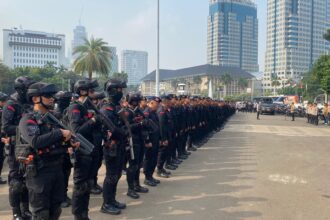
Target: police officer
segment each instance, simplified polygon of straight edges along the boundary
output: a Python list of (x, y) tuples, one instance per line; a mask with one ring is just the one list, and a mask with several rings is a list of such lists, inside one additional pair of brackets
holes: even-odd
[(125, 82), (114, 78), (108, 80), (105, 84), (104, 89), (109, 101), (103, 103), (100, 110), (105, 116), (113, 122), (116, 127), (116, 130), (112, 132), (107, 132), (105, 141), (103, 149), (103, 154), (105, 162), (106, 168), (106, 174), (103, 185), (103, 203), (101, 208), (101, 212), (114, 215), (117, 215), (121, 213), (121, 210), (126, 208), (126, 204), (118, 202), (116, 199), (117, 188), (118, 182), (121, 177), (125, 154), (125, 148), (127, 144), (127, 136), (124, 131), (127, 129), (124, 122), (119, 115), (119, 112), (122, 111), (122, 107), (120, 106), (120, 102), (123, 96), (123, 89), (127, 87)]
[(16, 147), (15, 142), (16, 130), (22, 115), (28, 111), (30, 107), (27, 103), (26, 97), (26, 93), (29, 86), (35, 82), (35, 81), (28, 77), (22, 76), (15, 79), (14, 86), (16, 91), (10, 98), (3, 109), (2, 120), (2, 131), (6, 136), (11, 138), (11, 140), (8, 151), (8, 155), (7, 159), (9, 167), (8, 184), (9, 182), (9, 201), (12, 208), (13, 212), (14, 219), (28, 218), (31, 217), (31, 212), (29, 211), (29, 207), (28, 203), (29, 201), (27, 187), (26, 189), (24, 174), (19, 164), (16, 159), (15, 154)]
[[(85, 155), (78, 151), (75, 155), (76, 160), (74, 164), (74, 175), (73, 173), (74, 184), (72, 198), (72, 212), (76, 220), (88, 220), (88, 210), (90, 195), (90, 191), (91, 187), (94, 183), (92, 178), (93, 174), (93, 159), (91, 155)], [(68, 125), (75, 133), (79, 133), (92, 143), (94, 143), (93, 136), (93, 130), (94, 132), (98, 121), (96, 116), (88, 112), (88, 108), (84, 104), (90, 93), (94, 93), (94, 89), (91, 86), (91, 81), (87, 79), (85, 80), (78, 80), (74, 85), (74, 92), (78, 94), (79, 98), (75, 101), (71, 103), (68, 109)]]
[[(126, 119), (130, 125), (130, 129), (132, 134), (133, 146), (134, 152), (130, 151), (128, 158), (129, 165), (126, 172), (127, 176), (128, 189), (127, 196), (128, 196), (134, 199), (138, 199), (140, 197), (138, 193), (146, 193), (150, 190), (140, 185), (140, 169), (142, 168), (144, 155), (144, 149), (152, 147), (152, 144), (149, 137), (147, 129), (148, 121), (144, 119), (143, 112), (139, 109), (139, 104), (142, 99), (141, 93), (132, 93), (128, 95), (127, 99), (129, 106), (125, 112)], [(134, 154), (132, 157), (132, 153)]]
[(20, 121), (19, 126), (19, 131), (23, 140), (27, 142), (26, 155), (23, 159), (26, 166), (26, 182), (29, 192), (30, 203), (33, 213), (33, 219), (59, 219), (61, 212), (61, 207), (60, 205), (63, 200), (64, 191), (64, 187), (62, 167), (62, 158), (66, 151), (63, 145), (63, 141), (69, 142), (71, 138), (71, 132), (68, 130), (64, 130), (46, 122), (43, 118), (46, 113), (54, 107), (54, 96), (57, 91), (55, 85), (39, 82), (31, 85), (26, 93), (29, 99), (33, 104), (33, 111), (24, 115)]
[[(6, 145), (2, 142), (0, 142), (0, 185), (5, 184), (8, 182), (4, 180), (3, 180), (1, 176), (1, 174), (5, 157), (4, 149), (4, 145)], [(8, 97), (8, 95), (4, 93), (0, 92), (0, 131), (1, 131), (1, 121), (3, 108), (6, 104)], [(3, 132), (1, 132), (0, 133), (0, 137), (2, 138), (3, 136)]]
[[(144, 117), (146, 118), (153, 121), (153, 122), (157, 127), (158, 129), (151, 130), (149, 133), (150, 138), (152, 146), (150, 148), (146, 148), (145, 153), (144, 169), (145, 179), (144, 184), (153, 187), (160, 183), (160, 181), (152, 177), (155, 170), (157, 163), (157, 159), (159, 148), (160, 137), (159, 124), (159, 120), (156, 112), (158, 108), (160, 101), (159, 97), (151, 96), (147, 98), (147, 107), (143, 109)], [(143, 108), (143, 106), (139, 105)]]
[[(72, 93), (68, 91), (60, 91), (55, 94), (56, 106), (53, 113), (60, 120), (64, 123), (67, 123), (67, 109), (72, 99)], [(71, 172), (72, 166), (73, 168), (70, 158), (70, 152), (72, 155), (71, 149), (69, 148), (67, 153), (64, 155), (63, 160), (64, 188), (65, 186), (64, 200), (61, 205), (62, 208), (70, 207), (71, 203), (71, 199), (68, 197), (67, 193), (68, 189), (68, 183)]]
[[(103, 136), (101, 132), (95, 132), (93, 133), (94, 137), (93, 137), (95, 148), (95, 153), (97, 156), (94, 161), (95, 161), (92, 177), (93, 181), (93, 184), (91, 189), (91, 193), (94, 194), (101, 194), (102, 192), (102, 187), (97, 183), (98, 181), (98, 171), (100, 168), (102, 164), (103, 154), (102, 142)], [(105, 93), (103, 92), (93, 92), (95, 93), (91, 93), (89, 97), (94, 105), (99, 109), (101, 106), (105, 97)], [(97, 131), (101, 131), (102, 129), (102, 125), (100, 122), (97, 127), (94, 129)]]

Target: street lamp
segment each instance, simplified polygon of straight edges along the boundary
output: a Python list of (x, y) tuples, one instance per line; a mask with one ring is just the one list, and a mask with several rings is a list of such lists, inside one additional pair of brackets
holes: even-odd
[(156, 96), (159, 96), (159, 54), (160, 56), (159, 51), (159, 10), (160, 12), (159, 8), (159, 4), (160, 0), (157, 0), (157, 61), (156, 78)]

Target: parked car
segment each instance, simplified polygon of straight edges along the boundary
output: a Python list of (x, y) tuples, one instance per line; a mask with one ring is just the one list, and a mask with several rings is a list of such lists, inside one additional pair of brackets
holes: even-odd
[(273, 99), (269, 97), (264, 97), (260, 99), (261, 103), (260, 108), (261, 106), (261, 114), (267, 113), (268, 114), (274, 115), (275, 113), (275, 105), (273, 103)]

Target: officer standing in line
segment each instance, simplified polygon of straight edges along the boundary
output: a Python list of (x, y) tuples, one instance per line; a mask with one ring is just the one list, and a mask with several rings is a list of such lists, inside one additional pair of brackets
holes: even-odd
[[(134, 199), (138, 199), (140, 197), (138, 193), (147, 193), (149, 190), (146, 188), (141, 186), (139, 178), (140, 176), (140, 169), (142, 168), (145, 148), (151, 148), (152, 144), (149, 137), (147, 129), (148, 124), (144, 117), (143, 112), (139, 109), (139, 104), (142, 99), (141, 93), (133, 93), (128, 95), (127, 100), (130, 107), (125, 110), (125, 115), (130, 127), (132, 135), (133, 147), (134, 152), (130, 151), (128, 157), (128, 161), (129, 165), (126, 172), (127, 177), (128, 189), (127, 196), (128, 196)], [(134, 153), (134, 155), (131, 154)]]
[(27, 112), (30, 107), (27, 103), (26, 94), (28, 87), (32, 84), (36, 82), (28, 77), (21, 76), (15, 79), (14, 86), (16, 91), (7, 102), (3, 110), (1, 122), (2, 120), (2, 127), (1, 129), (5, 136), (10, 137), (10, 143), (8, 151), (8, 155), (7, 159), (9, 167), (8, 184), (9, 182), (9, 201), (13, 211), (13, 219), (18, 220), (24, 218), (30, 218), (32, 215), (29, 209), (29, 198), (27, 189), (25, 183), (24, 173), (20, 168), (20, 164), (16, 161), (15, 151), (18, 150), (15, 141), (16, 131), (18, 127), (19, 122), (23, 114)]
[[(60, 91), (55, 94), (56, 106), (56, 107), (53, 112), (56, 117), (65, 124), (67, 124), (67, 109), (72, 99), (72, 93), (67, 91)], [(67, 153), (64, 155), (63, 160), (64, 188), (65, 186), (64, 200), (61, 205), (62, 209), (70, 206), (71, 204), (71, 199), (67, 196), (69, 178), (71, 173), (71, 170), (73, 166), (70, 159), (70, 154), (72, 154), (71, 149), (69, 148)]]
[[(94, 132), (94, 140), (97, 140), (94, 144), (96, 148), (98, 156), (97, 162), (96, 163), (94, 167), (93, 182), (94, 180), (93, 185), (91, 189), (91, 193), (94, 194), (101, 194), (103, 190), (101, 186), (99, 185), (98, 184), (98, 171), (102, 165), (103, 155), (103, 151), (102, 142), (103, 136), (101, 132)], [(95, 93), (90, 96), (91, 101), (99, 110), (103, 103), (104, 102), (105, 94), (104, 92), (94, 92)], [(95, 130), (97, 131), (101, 131), (102, 129), (102, 125), (100, 124), (97, 129), (96, 127)]]
[[(95, 123), (92, 133), (93, 144), (95, 147), (93, 151), (92, 157), (91, 172), (90, 177), (89, 179), (91, 187), (91, 194), (97, 194), (95, 195), (101, 194), (103, 190), (102, 188), (97, 182), (98, 171), (101, 166), (102, 162), (102, 147), (103, 135), (101, 131), (102, 129), (102, 122), (103, 121), (99, 120)], [(97, 81), (98, 80), (91, 80), (89, 86), (88, 99), (93, 103), (92, 99), (97, 100), (104, 95), (101, 93), (95, 92), (95, 90), (99, 85)], [(84, 105), (87, 107), (88, 111), (89, 117), (97, 117), (96, 113), (95, 113), (94, 109), (87, 105)], [(95, 106), (98, 110), (98, 105), (94, 105)]]
[[(76, 160), (74, 166), (74, 175), (73, 173), (74, 184), (72, 198), (72, 212), (76, 220), (88, 220), (88, 210), (90, 195), (90, 190), (93, 184), (91, 180), (92, 172), (92, 167), (93, 159), (91, 155), (85, 155), (77, 151), (75, 155)], [(79, 99), (71, 103), (68, 109), (68, 117), (69, 127), (76, 133), (80, 134), (89, 141), (93, 144), (93, 131), (94, 131), (98, 121), (96, 117), (91, 114), (89, 114), (88, 109), (84, 105), (84, 103), (88, 97), (91, 83), (90, 80), (78, 80), (74, 85), (74, 92), (79, 95)]]
[(103, 149), (103, 154), (105, 162), (106, 168), (106, 174), (103, 185), (103, 203), (101, 208), (101, 212), (114, 215), (117, 215), (121, 213), (121, 210), (126, 208), (126, 204), (118, 202), (116, 199), (117, 187), (119, 180), (121, 177), (125, 154), (125, 149), (127, 145), (127, 134), (125, 134), (126, 127), (123, 121), (118, 114), (121, 110), (120, 102), (123, 96), (123, 89), (127, 87), (125, 82), (113, 78), (105, 83), (104, 89), (107, 95), (109, 100), (102, 104), (100, 111), (109, 119), (113, 122), (117, 129), (111, 133), (106, 134), (106, 138)]
[(160, 183), (160, 181), (152, 177), (155, 170), (157, 163), (157, 159), (159, 148), (160, 137), (159, 124), (159, 120), (156, 112), (158, 108), (160, 100), (158, 97), (152, 96), (147, 98), (147, 108), (145, 108), (143, 113), (144, 113), (145, 118), (146, 118), (153, 121), (153, 123), (157, 125), (158, 129), (154, 130), (149, 133), (152, 146), (151, 148), (147, 148), (145, 152), (144, 170), (145, 178), (144, 184), (153, 187)]
[[(30, 202), (33, 212), (33, 219), (51, 219), (58, 220), (61, 214), (61, 202), (63, 201), (64, 187), (62, 165), (62, 159), (66, 151), (62, 141), (69, 142), (71, 138), (71, 131), (60, 129), (53, 125), (47, 123), (42, 117), (50, 110), (54, 108), (54, 96), (57, 91), (55, 85), (39, 82), (31, 85), (28, 90), (27, 94), (29, 101), (33, 103), (33, 111), (23, 116), (19, 124), (19, 131), (24, 141), (30, 146), (26, 148), (26, 155), (24, 161), (26, 168), (26, 184), (28, 188), (30, 197)], [(78, 147), (79, 142), (74, 145)]]
[[(1, 176), (2, 171), (5, 158), (4, 148), (5, 144), (4, 143), (0, 141), (0, 185), (6, 184), (8, 182), (4, 180), (3, 180)], [(0, 92), (0, 135), (1, 139), (3, 136), (3, 132), (1, 130), (1, 122), (3, 107), (5, 106), (8, 99), (8, 95), (4, 93)]]
[(159, 120), (160, 136), (160, 145), (158, 154), (157, 165), (157, 176), (164, 178), (169, 178), (171, 173), (163, 168), (166, 161), (168, 152), (167, 151), (169, 135), (169, 131), (167, 122), (168, 122), (167, 116), (166, 113), (166, 108), (165, 103), (161, 102), (157, 110), (157, 115)]

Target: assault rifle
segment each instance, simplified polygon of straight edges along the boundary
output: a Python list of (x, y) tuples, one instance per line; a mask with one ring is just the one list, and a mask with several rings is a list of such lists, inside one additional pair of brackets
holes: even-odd
[(50, 124), (51, 124), (55, 125), (61, 128), (61, 129), (70, 130), (72, 134), (71, 135), (71, 141), (80, 143), (80, 145), (78, 149), (81, 153), (85, 155), (90, 155), (93, 151), (94, 147), (95, 146), (91, 143), (85, 138), (80, 134), (76, 134), (73, 132), (65, 125), (60, 121), (53, 115), (49, 112), (47, 112), (41, 119)]

